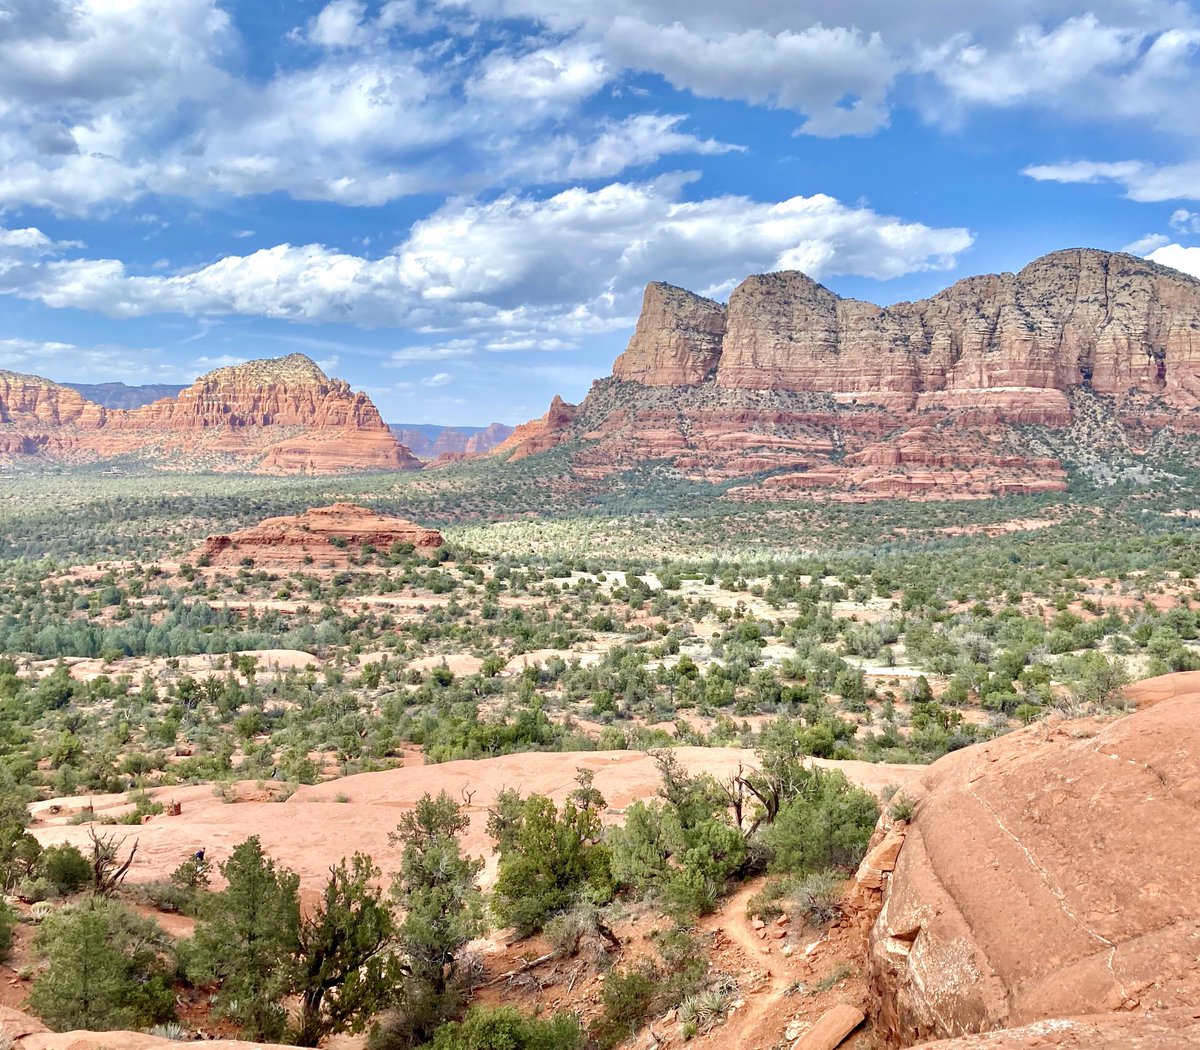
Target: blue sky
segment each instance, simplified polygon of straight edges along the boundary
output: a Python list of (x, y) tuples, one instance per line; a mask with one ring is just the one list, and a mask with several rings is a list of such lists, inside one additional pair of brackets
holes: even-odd
[(301, 351), (372, 395), (389, 421), (513, 424), (541, 413), (555, 392), (577, 401), (627, 342), (647, 280), (666, 280), (721, 299), (748, 272), (801, 268), (840, 293), (884, 303), (925, 296), (969, 273), (1017, 269), (1043, 252), (1080, 245), (1134, 251), (1200, 276), (1200, 12), (1195, 4), (1140, 0), (1013, 0), (1009, 3), (709, 0), (0, 0), (0, 366), (65, 381), (183, 382), (224, 363)]

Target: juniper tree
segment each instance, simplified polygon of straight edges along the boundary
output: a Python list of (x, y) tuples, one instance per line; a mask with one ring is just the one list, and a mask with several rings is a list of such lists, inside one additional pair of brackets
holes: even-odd
[(404, 815), (388, 841), (403, 846), (401, 865), (392, 886), (392, 896), (405, 913), (396, 935), (404, 978), (397, 991), (397, 1012), (390, 1026), (395, 1036), (417, 1044), (427, 1041), (439, 1024), (458, 1012), (463, 1001), (456, 977), (462, 949), (485, 931), (482, 896), (475, 883), (483, 861), (463, 855), (458, 838), (470, 823), (461, 806), (443, 791), (436, 799), (427, 794), (419, 800), (413, 811)]
[(381, 874), (368, 856), (356, 853), (349, 863), (344, 859), (331, 870), (321, 901), (314, 913), (300, 922), (296, 989), (302, 999), (295, 1042), (301, 1046), (316, 1046), (326, 1035), (361, 1031), (369, 1018), (383, 1007), (397, 970), (391, 951), (396, 930), (391, 910), (376, 882)]
[(220, 869), (228, 884), (226, 889), (206, 899), (190, 952), (190, 968), (197, 979), (220, 981), (217, 1008), (241, 1027), (251, 1038), (279, 1040), (286, 1025), (286, 1014), (280, 1002), (295, 987), (296, 959), (300, 946), (299, 876), (266, 857), (257, 835), (238, 845)]

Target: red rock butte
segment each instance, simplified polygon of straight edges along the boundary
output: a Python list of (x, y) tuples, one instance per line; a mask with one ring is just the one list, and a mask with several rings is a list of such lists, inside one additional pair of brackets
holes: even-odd
[(293, 568), (308, 564), (319, 567), (346, 566), (367, 547), (386, 554), (396, 544), (420, 549), (436, 549), (444, 544), (440, 533), (399, 517), (381, 514), (353, 503), (339, 502), (326, 507), (312, 508), (299, 515), (268, 518), (255, 526), (226, 535), (208, 537), (197, 553), (207, 564), (218, 567), (237, 567), (250, 558), (256, 567)]
[(299, 353), (276, 359), (254, 361), (209, 372), (180, 393), (133, 410), (110, 410), (88, 401), (72, 389), (35, 376), (0, 371), (0, 461), (33, 456), (58, 461), (84, 463), (132, 456), (169, 469), (210, 469), (275, 474), (326, 474), (354, 470), (417, 470), (421, 464), (393, 435), (366, 394), (353, 392), (344, 380), (329, 378), (313, 361)]
[(1170, 268), (1125, 254), (1073, 248), (1047, 255), (1015, 273), (966, 278), (927, 300), (884, 307), (840, 297), (798, 271), (749, 276), (723, 304), (659, 282), (648, 285), (635, 332), (608, 380), (599, 381), (579, 407), (556, 402), (548, 416), (518, 429), (497, 451), (515, 459), (574, 440), (583, 444), (572, 460), (576, 476), (597, 477), (651, 460), (669, 460), (684, 476), (715, 481), (771, 475), (730, 491), (732, 498), (822, 498), (861, 501), (889, 497), (970, 498), (1064, 490), (1067, 478), (1058, 452), (1086, 448), (1100, 456), (1139, 454), (1163, 430), (1200, 435), (1200, 282)]

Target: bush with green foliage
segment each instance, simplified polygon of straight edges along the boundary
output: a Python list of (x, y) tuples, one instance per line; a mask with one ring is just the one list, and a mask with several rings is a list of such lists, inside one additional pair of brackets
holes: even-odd
[(93, 873), (91, 865), (78, 848), (70, 843), (49, 846), (43, 850), (39, 859), (38, 868), (40, 875), (49, 881), (60, 896), (67, 896), (76, 892), (91, 881)]
[(806, 767), (798, 782), (793, 782), (794, 795), (782, 803), (774, 820), (762, 828), (761, 839), (770, 857), (769, 866), (772, 872), (806, 873), (833, 867), (852, 868), (861, 860), (879, 817), (879, 805), (874, 795), (849, 783), (840, 771)]
[[(600, 814), (590, 806), (579, 808), (568, 798), (560, 812), (551, 799), (535, 793), (514, 806), (511, 799), (500, 800), (489, 822), (489, 831), (497, 841), (500, 853), (498, 875), (492, 898), (492, 910), (498, 922), (527, 934), (541, 929), (552, 915), (567, 909), (581, 896), (599, 904), (613, 898), (614, 886), (608, 849), (601, 841)], [(511, 812), (502, 811), (507, 804)]]
[(238, 845), (220, 869), (228, 887), (206, 899), (196, 934), (184, 952), (188, 973), (194, 981), (219, 981), (216, 1007), (253, 1039), (280, 1041), (288, 1019), (281, 1000), (295, 987), (295, 962), (299, 947), (300, 915), (297, 874), (279, 867), (265, 855), (257, 835)]
[(570, 1015), (559, 1014), (548, 1018), (530, 1017), (511, 1007), (473, 1007), (460, 1022), (450, 1022), (438, 1028), (428, 1046), (429, 1050), (583, 1050), (584, 1036), (578, 1020)]
[(388, 841), (403, 848), (400, 871), (395, 876), (391, 894), (405, 915), (395, 935), (403, 978), (396, 986), (390, 1010), (373, 1029), (370, 1047), (412, 1047), (427, 1042), (442, 1023), (459, 1013), (465, 1001), (465, 989), (458, 970), (463, 948), (485, 930), (482, 895), (475, 884), (483, 862), (462, 854), (458, 838), (470, 821), (459, 804), (442, 791), (436, 799), (425, 794), (410, 813), (404, 815)]
[(644, 963), (636, 967), (623, 971), (614, 971), (607, 976), (601, 995), (602, 1012), (591, 1024), (589, 1035), (599, 1050), (610, 1050), (635, 1034), (654, 1013), (662, 974), (652, 963)]
[(4, 902), (0, 902), (0, 962), (7, 960), (11, 952), (14, 941), (15, 930), (18, 920), (18, 916), (14, 909)]
[(300, 1010), (294, 1042), (301, 1046), (316, 1046), (321, 1039), (336, 1034), (361, 1031), (384, 1004), (400, 971), (390, 951), (396, 929), (391, 910), (377, 884), (380, 873), (367, 856), (356, 853), (348, 863), (344, 857), (332, 870), (317, 908), (300, 922), (296, 990), (300, 997)]
[(143, 1027), (174, 1018), (175, 998), (164, 958), (169, 942), (157, 924), (134, 913), (118, 902), (93, 896), (82, 907), (57, 911), (43, 921), (34, 940), (35, 950), (47, 960), (48, 968), (35, 979), (29, 998), (30, 1007), (46, 1024), (58, 1031), (85, 1029), (100, 1031)]

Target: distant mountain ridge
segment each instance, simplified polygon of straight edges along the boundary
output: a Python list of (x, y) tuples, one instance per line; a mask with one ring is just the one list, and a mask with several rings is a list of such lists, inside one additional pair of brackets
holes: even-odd
[(165, 469), (244, 471), (269, 474), (323, 474), (359, 470), (417, 470), (421, 464), (392, 434), (365, 393), (353, 392), (345, 381), (327, 376), (312, 360), (299, 353), (280, 358), (259, 360), (211, 371), (177, 394), (130, 410), (110, 409), (84, 398), (76, 389), (40, 377), (0, 371), (0, 462), (36, 457), (56, 462), (85, 463), (132, 457)]
[(500, 423), (493, 423), (487, 426), (444, 426), (433, 424), (402, 424), (388, 424), (397, 439), (423, 461), (432, 461), (444, 456), (469, 457), (484, 454), (504, 442), (513, 432), (514, 428)]
[(87, 400), (108, 409), (132, 410), (165, 398), (175, 397), (187, 387), (183, 385), (158, 384), (128, 385), (122, 382), (108, 382), (94, 384), (72, 383), (61, 384), (81, 394)]

